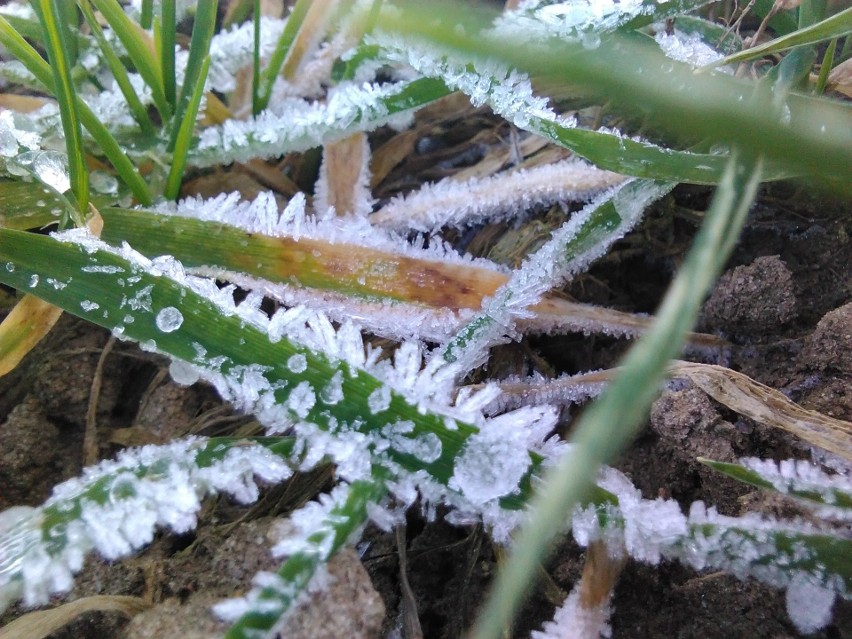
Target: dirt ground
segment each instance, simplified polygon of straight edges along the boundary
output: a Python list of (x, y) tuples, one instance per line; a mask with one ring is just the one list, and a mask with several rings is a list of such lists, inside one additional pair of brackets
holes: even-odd
[[(726, 337), (731, 346), (719, 351), (688, 354), (698, 361), (723, 364), (779, 390), (801, 405), (847, 421), (852, 418), (852, 207), (792, 183), (765, 185), (724, 275), (706, 304), (698, 329)], [(67, 315), (17, 370), (0, 381), (0, 508), (42, 502), (55, 484), (78, 473), (84, 464), (85, 426), (95, 418), (99, 454), (107, 458), (126, 445), (162, 442), (188, 434), (253, 433), (252, 418), (232, 414), (207, 387), (180, 388), (169, 380), (164, 361), (125, 343), (111, 343), (109, 335)], [(160, 606), (130, 624), (117, 613), (89, 613), (51, 637), (206, 637), (221, 631), (205, 613), (211, 602), (243, 590), (257, 570), (273, 568), (265, 540), (270, 525), (330, 484), (330, 470), (322, 469), (265, 491), (259, 503), (243, 509), (221, 499), (206, 504), (197, 531), (184, 536), (160, 535), (142, 555), (110, 564), (90, 559), (69, 598), (98, 594), (133, 595)], [(460, 638), (473, 619), (495, 570), (498, 553), (482, 530), (425, 522), (413, 511), (403, 535), (411, 597), (405, 597), (399, 571), (399, 540), (395, 534), (368, 529), (357, 551), (336, 567), (340, 590), (314, 612), (305, 635), (289, 630), (284, 636), (327, 637), (352, 636), (403, 637), (402, 621), (416, 614), (425, 638)], [(809, 451), (790, 436), (737, 415), (694, 388), (682, 384), (664, 392), (639, 438), (616, 463), (648, 497), (672, 496), (685, 506), (698, 498), (731, 515), (753, 510), (777, 514), (795, 513), (794, 507), (705, 469), (694, 460), (699, 455), (730, 461), (745, 456), (779, 459), (809, 456)], [(652, 566), (629, 562), (616, 588), (612, 624), (616, 639), (657, 638), (799, 637), (784, 611), (784, 593), (720, 573), (698, 572), (675, 563)], [(710, 188), (681, 186), (649, 212), (644, 223), (563, 292), (573, 299), (628, 311), (652, 313), (686, 251), (712, 195)], [(380, 198), (475, 164), (509, 137), (508, 127), (479, 112), (467, 112), (464, 121), (444, 121), (422, 134), (407, 158), (387, 174), (375, 191)], [(630, 343), (601, 336), (568, 335), (531, 338), (496, 350), (487, 373), (492, 377), (537, 371), (553, 375), (613, 366)], [(459, 248), (514, 264), (568, 214), (560, 207), (535, 212), (521, 226), (491, 225), (448, 236)], [(510, 636), (525, 637), (553, 615), (555, 603), (570, 590), (582, 570), (583, 550), (567, 540), (560, 543)], [(852, 605), (837, 602), (832, 626), (813, 636), (834, 639), (852, 637)], [(582, 407), (565, 407), (563, 424), (566, 432)], [(95, 378), (101, 383), (94, 413), (89, 412)], [(374, 148), (394, 134), (384, 130), (373, 137)], [(346, 635), (328, 620), (343, 616)], [(22, 611), (14, 607), (0, 621), (1, 625)]]

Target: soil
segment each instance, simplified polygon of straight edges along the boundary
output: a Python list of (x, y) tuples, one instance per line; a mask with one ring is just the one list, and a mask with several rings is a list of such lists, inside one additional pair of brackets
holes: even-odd
[[(725, 337), (731, 344), (722, 351), (687, 354), (695, 360), (726, 365), (782, 392), (803, 406), (852, 421), (852, 207), (789, 182), (764, 186), (726, 271), (705, 305), (698, 329)], [(102, 382), (95, 410), (98, 453), (108, 458), (123, 446), (163, 441), (189, 434), (251, 433), (252, 418), (233, 414), (207, 386), (179, 387), (169, 380), (164, 360), (119, 341), (100, 362), (110, 335), (67, 315), (14, 372), (0, 380), (0, 508), (43, 502), (53, 485), (81, 472), (93, 378)], [(222, 631), (206, 614), (210, 603), (245, 589), (256, 571), (273, 568), (266, 539), (270, 527), (330, 484), (330, 470), (321, 469), (266, 490), (258, 504), (242, 508), (220, 498), (205, 504), (197, 530), (185, 536), (161, 535), (139, 556), (109, 564), (90, 557), (67, 600), (95, 594), (136, 595), (155, 607), (129, 623), (116, 613), (87, 613), (51, 637), (213, 637)], [(469, 628), (496, 569), (500, 553), (480, 528), (455, 528), (440, 520), (428, 522), (411, 512), (401, 548), (396, 535), (369, 528), (343, 567), (332, 566), (339, 592), (326, 594), (330, 601), (305, 604), (319, 620), (283, 632), (288, 637), (402, 637), (402, 620), (417, 618), (425, 638), (457, 638)], [(751, 511), (793, 514), (796, 507), (714, 473), (696, 462), (697, 455), (729, 461), (745, 456), (779, 459), (809, 457), (810, 450), (787, 433), (744, 419), (691, 386), (668, 387), (654, 406), (646, 429), (613, 465), (626, 472), (646, 497), (672, 496), (685, 507), (699, 499), (730, 515)], [(629, 561), (616, 587), (612, 625), (615, 639), (678, 637), (764, 637), (776, 639), (800, 637), (786, 616), (783, 592), (721, 573), (695, 571), (673, 562), (652, 566)], [(627, 311), (652, 313), (689, 246), (713, 192), (710, 188), (681, 186), (648, 213), (642, 225), (616, 244), (612, 251), (563, 291), (574, 299)], [(508, 127), (485, 112), (466, 108), (416, 129), (420, 137), (406, 159), (395, 166), (375, 189), (380, 199), (425, 181), (450, 175), (481, 160), (510, 137)], [(605, 336), (564, 335), (532, 338), (496, 349), (487, 374), (496, 377), (511, 373), (571, 373), (614, 365), (630, 343)], [(509, 636), (526, 637), (552, 616), (555, 606), (581, 575), (584, 550), (564, 539), (544, 566), (543, 575)], [(457, 247), (514, 263), (532, 246), (523, 230), (550, 228), (567, 215), (561, 207), (534, 212), (522, 226), (490, 225), (466, 234), (448, 234)], [(831, 626), (812, 636), (833, 639), (852, 637), (852, 605), (838, 601)], [(412, 600), (403, 596), (399, 570), (400, 549), (406, 554)], [(370, 139), (374, 149), (397, 134), (384, 129)], [(565, 431), (582, 407), (565, 407)], [(0, 619), (0, 626), (23, 611), (15, 606)]]

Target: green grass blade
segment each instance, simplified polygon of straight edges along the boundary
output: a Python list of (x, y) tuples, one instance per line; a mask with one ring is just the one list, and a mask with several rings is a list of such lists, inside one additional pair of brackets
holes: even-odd
[(253, 24), (254, 28), (253, 37), (252, 83), (252, 114), (255, 116), (263, 109), (259, 109), (260, 71), (261, 59), (260, 55), (261, 37), (261, 5), (260, 0), (253, 0)]
[(474, 639), (496, 639), (511, 620), (522, 599), (530, 578), (553, 535), (561, 529), (567, 515), (587, 491), (600, 465), (621, 450), (642, 423), (664, 377), (668, 361), (680, 351), (685, 333), (692, 327), (704, 297), (720, 271), (744, 221), (759, 182), (759, 161), (744, 160), (735, 155), (731, 160), (695, 243), (657, 313), (657, 318), (649, 332), (638, 341), (625, 358), (622, 369), (603, 396), (585, 411), (574, 431), (573, 442), (575, 446), (546, 477), (544, 485), (532, 504), (532, 518), (516, 538), (515, 550), (499, 576), (473, 635)]
[(176, 0), (161, 0), (160, 47), (161, 75), (163, 79), (165, 99), (171, 106), (174, 111), (176, 107), (177, 100), (176, 89), (175, 55), (176, 39)]
[(820, 68), (820, 71), (814, 91), (815, 95), (823, 95), (829, 76), (834, 64), (835, 55), (838, 39), (833, 39), (828, 46), (823, 56)]
[(316, 570), (326, 563), (368, 520), (367, 506), (378, 502), (387, 494), (386, 482), (389, 476), (379, 467), (373, 466), (373, 480), (361, 480), (338, 488), (334, 506), (328, 512), (327, 516), (316, 522), (317, 531), (307, 537), (308, 549), (296, 552), (288, 557), (276, 573), (280, 579), (276, 587), (269, 586), (258, 589), (249, 596), (249, 611), (242, 615), (225, 634), (225, 639), (252, 639), (270, 632), (282, 616), (286, 614), (299, 595), (307, 588)]
[(78, 109), (78, 99), (71, 75), (72, 60), (66, 35), (66, 25), (61, 22), (63, 15), (56, 0), (40, 0), (38, 4), (38, 12), (44, 31), (44, 36), (50, 61), (50, 68), (52, 72), (52, 87), (59, 106), (67, 153), (71, 188), (76, 200), (77, 212), (74, 223), (81, 227), (88, 212), (89, 192), (88, 169), (86, 165), (82, 134), (82, 129)]
[(763, 44), (729, 56), (718, 61), (708, 66), (713, 67), (750, 60), (779, 52), (796, 47), (815, 44), (823, 41), (846, 36), (852, 34), (852, 8), (848, 8), (820, 22), (775, 39)]
[(147, 109), (142, 103), (131, 83), (127, 72), (123, 64), (105, 37), (103, 31), (94, 14), (91, 4), (91, 0), (80, 0), (79, 5), (92, 33), (96, 40), (117, 84), (125, 98), (132, 115), (139, 126), (144, 136), (154, 136), (154, 126), (148, 114)]
[(140, 16), (140, 25), (142, 28), (147, 30), (152, 28), (154, 10), (153, 12), (153, 0), (142, 0)]
[[(125, 181), (137, 199), (143, 204), (150, 204), (153, 200), (150, 190), (133, 163), (127, 156), (115, 139), (85, 103), (77, 95), (78, 116), (83, 126), (87, 129), (116, 170), (121, 178)], [(50, 67), (40, 55), (0, 16), (0, 43), (28, 69), (47, 90), (52, 86), (52, 73)]]
[(284, 29), (269, 60), (266, 68), (261, 72), (256, 101), (253, 105), (253, 112), (255, 116), (266, 108), (270, 99), (273, 86), (286, 61), (287, 56), (310, 6), (310, 0), (297, 0), (288, 18)]
[(151, 89), (153, 101), (163, 120), (167, 121), (171, 116), (173, 112), (166, 97), (163, 79), (160, 65), (140, 31), (140, 27), (127, 16), (117, 0), (92, 0), (109, 24), (124, 46), (133, 65)]
[(164, 192), (165, 199), (176, 199), (179, 194), (184, 171), (186, 165), (188, 152), (193, 138), (196, 118), (204, 92), (204, 87), (211, 59), (207, 54), (202, 63), (200, 73), (195, 79), (196, 85), (185, 108), (175, 140), (175, 144), (172, 156), (172, 161)]
[[(178, 138), (187, 125), (186, 120), (189, 118), (193, 127), (198, 106), (195, 104), (195, 113), (189, 113), (192, 109), (192, 104), (197, 92), (199, 102), (201, 97), (209, 63), (209, 55), (210, 43), (214, 32), (218, 5), (218, 0), (207, 0), (198, 4), (191, 39), (188, 59), (180, 95), (174, 117), (168, 150), (174, 153)], [(163, 31), (168, 28), (164, 24)]]

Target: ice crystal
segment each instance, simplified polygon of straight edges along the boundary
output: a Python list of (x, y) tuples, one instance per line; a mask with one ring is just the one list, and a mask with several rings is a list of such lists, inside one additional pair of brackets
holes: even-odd
[(566, 639), (574, 637), (585, 639), (596, 639), (600, 637), (608, 638), (612, 636), (612, 630), (608, 622), (611, 612), (611, 607), (608, 600), (605, 604), (591, 608), (585, 608), (582, 603), (579, 585), (574, 587), (561, 606), (556, 610), (552, 621), (545, 622), (541, 631), (534, 631), (530, 634), (531, 639)]

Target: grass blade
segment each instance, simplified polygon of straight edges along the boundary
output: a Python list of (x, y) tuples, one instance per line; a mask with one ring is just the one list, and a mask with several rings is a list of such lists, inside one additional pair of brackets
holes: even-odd
[(60, 22), (63, 12), (58, 5), (57, 0), (39, 0), (37, 12), (42, 23), (53, 79), (52, 85), (59, 107), (68, 158), (71, 188), (76, 200), (75, 224), (82, 227), (88, 209), (89, 195), (88, 169), (86, 165), (82, 137), (82, 129), (78, 109), (78, 100), (71, 76), (72, 58), (70, 54), (66, 25)]
[[(192, 106), (193, 101), (197, 98), (199, 105), (203, 90), (204, 84), (209, 66), (209, 49), (215, 26), (218, 4), (218, 0), (207, 0), (198, 4), (190, 43), (189, 56), (185, 70), (184, 79), (174, 116), (168, 150), (174, 152), (181, 131), (194, 126), (198, 105)], [(167, 30), (168, 26), (163, 24), (163, 32)], [(191, 119), (191, 126), (187, 124), (186, 119)]]
[[(262, 397), (267, 407), (276, 404), (282, 409), (277, 415), (312, 423), (333, 434), (342, 424), (352, 427), (345, 432), (370, 434), (403, 420), (413, 425), (405, 439), (434, 434), (441, 443), (439, 455), (426, 463), (410, 453), (390, 448), (385, 453), (390, 461), (412, 472), (424, 472), (445, 487), (455, 471), (455, 462), (470, 437), (479, 431), (474, 425), (454, 419), (455, 431), (446, 427), (446, 417), (440, 412), (422, 412), (422, 408), (391, 389), (389, 409), (374, 414), (368, 397), (385, 385), (372, 374), (283, 338), (273, 343), (267, 330), (219, 307), (214, 301), (169, 277), (153, 274), (88, 236), (82, 244), (0, 228), (0, 261), (13, 263), (13, 270), (0, 269), (0, 282), (33, 293), (64, 310), (134, 340), (145, 343), (175, 358), (201, 366), (217, 379), (228, 379), (239, 388), (244, 370), (264, 371), (261, 376), (269, 382), (268, 394)], [(342, 391), (346, 400), (317, 401), (311, 408), (296, 411), (287, 400), (298, 386), (317, 389), (316, 396), (336, 378), (342, 379)], [(530, 489), (529, 474), (537, 468), (541, 457), (530, 452), (532, 462), (518, 493), (499, 498), (501, 507), (509, 509), (521, 508)], [(176, 329), (162, 330), (157, 319), (165, 309), (177, 309), (184, 319)], [(294, 372), (287, 364), (294, 355), (304, 359), (306, 368)], [(30, 285), (50, 277), (66, 286)], [(212, 359), (201, 357), (194, 344), (201, 346)]]
[(734, 54), (713, 63), (708, 67), (715, 67), (754, 59), (796, 47), (815, 44), (823, 41), (846, 36), (852, 33), (852, 8), (848, 8), (822, 21), (760, 45)]
[(176, 89), (175, 55), (176, 39), (176, 7), (175, 0), (161, 0), (160, 47), (161, 75), (163, 79), (165, 99), (171, 106), (174, 111), (177, 102)]
[(163, 195), (168, 199), (176, 199), (179, 194), (184, 171), (187, 160), (187, 156), (193, 136), (196, 118), (204, 92), (204, 87), (211, 59), (208, 54), (203, 60), (199, 75), (195, 79), (196, 84), (188, 102), (183, 110), (179, 128), (176, 135), (172, 158), (172, 162)]
[[(121, 177), (127, 184), (137, 199), (144, 204), (150, 204), (153, 200), (150, 190), (133, 163), (127, 156), (115, 139), (87, 105), (77, 96), (76, 104), (80, 121), (93, 137)], [(11, 26), (4, 18), (0, 15), (0, 41), (37, 79), (48, 91), (52, 85), (52, 73), (50, 67), (44, 60)]]
[(279, 38), (277, 45), (267, 64), (267, 66), (260, 74), (257, 98), (253, 106), (253, 114), (257, 115), (267, 107), (274, 83), (282, 69), (288, 54), (294, 42), (311, 4), (310, 0), (297, 0), (288, 18), (284, 30)]
[(171, 116), (173, 111), (166, 97), (161, 68), (140, 26), (131, 20), (126, 14), (117, 0), (91, 0), (103, 15), (124, 46), (133, 65), (151, 89), (154, 103), (163, 121), (167, 121)]
[[(755, 83), (719, 74), (696, 74), (691, 66), (675, 63), (664, 55), (653, 42), (616, 33), (605, 35), (597, 49), (588, 51), (578, 44), (550, 41), (547, 47), (531, 50), (521, 42), (489, 40), (480, 33), (492, 14), (481, 14), (469, 9), (461, 12), (451, 4), (440, 3), (441, 11), (466, 28), (454, 29), (434, 21), (435, 9), (431, 4), (427, 12), (419, 3), (406, 2), (404, 12), (398, 16), (383, 14), (379, 20), (379, 26), (393, 33), (424, 37), (440, 47), (442, 51), (468, 59), (484, 56), (512, 65), (544, 81), (563, 82), (566, 77), (580, 89), (609, 98), (614, 107), (633, 114), (637, 104), (642, 104), (646, 115), (664, 130), (693, 139), (699, 137), (716, 143), (741, 144), (764, 157), (767, 162), (776, 160), (817, 180), (833, 179), (841, 189), (852, 181), (852, 108), (833, 101), (796, 94), (785, 94), (790, 119), (767, 118), (765, 105), (751, 100)], [(656, 79), (652, 84), (645, 79), (650, 75)]]
[(553, 535), (561, 528), (566, 516), (586, 492), (600, 464), (618, 452), (641, 424), (664, 376), (668, 362), (680, 350), (684, 335), (693, 324), (706, 292), (712, 285), (737, 237), (759, 183), (759, 161), (741, 159), (735, 155), (731, 160), (694, 245), (665, 298), (652, 328), (631, 350), (625, 359), (622, 371), (602, 397), (583, 414), (572, 438), (575, 446), (546, 477), (545, 485), (533, 502), (532, 518), (518, 536), (514, 552), (500, 574), (473, 635), (474, 639), (496, 639), (509, 623), (518, 607), (536, 565)]
[(142, 103), (131, 83), (127, 72), (123, 64), (105, 37), (103, 31), (94, 14), (91, 4), (91, 0), (80, 0), (79, 5), (92, 34), (95, 38), (116, 82), (125, 98), (131, 113), (145, 136), (154, 136), (154, 127), (146, 108)]
[(316, 570), (330, 559), (368, 519), (367, 507), (381, 500), (387, 492), (385, 484), (388, 477), (381, 467), (373, 466), (373, 480), (363, 480), (341, 486), (332, 493), (333, 503), (324, 517), (315, 519), (313, 531), (304, 530), (299, 533), (304, 537), (303, 548), (289, 555), (277, 572), (276, 584), (256, 589), (246, 597), (248, 609), (225, 634), (225, 639), (250, 639), (271, 631), (275, 625), (307, 587)]

